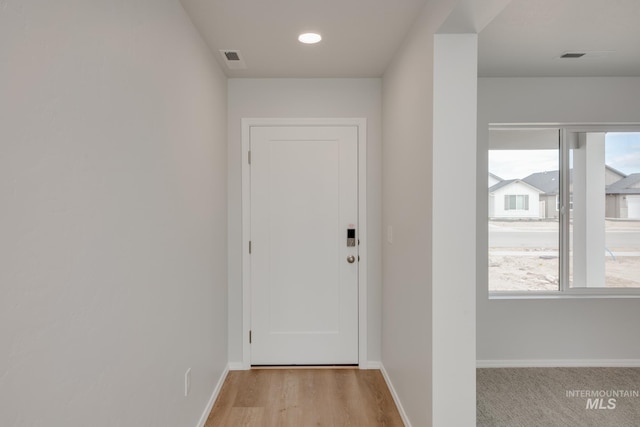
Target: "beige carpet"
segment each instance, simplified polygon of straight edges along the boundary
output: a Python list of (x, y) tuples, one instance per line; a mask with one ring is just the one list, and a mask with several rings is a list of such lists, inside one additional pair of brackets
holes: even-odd
[(477, 427), (640, 427), (640, 368), (495, 368), (495, 369), (477, 369)]

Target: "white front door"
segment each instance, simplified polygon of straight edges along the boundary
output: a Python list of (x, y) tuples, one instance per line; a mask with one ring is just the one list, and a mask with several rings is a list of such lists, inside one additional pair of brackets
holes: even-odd
[[(358, 364), (358, 126), (252, 126), (250, 130), (251, 163), (250, 167), (251, 315), (251, 365), (332, 364)], [(348, 246), (349, 228), (355, 234), (355, 246)]]

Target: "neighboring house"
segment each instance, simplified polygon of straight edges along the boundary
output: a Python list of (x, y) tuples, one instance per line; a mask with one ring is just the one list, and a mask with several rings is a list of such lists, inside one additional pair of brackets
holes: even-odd
[(607, 187), (627, 177), (627, 175), (620, 171), (607, 165), (605, 165), (605, 184)]
[(489, 218), (530, 219), (540, 217), (540, 196), (543, 192), (537, 188), (519, 179), (501, 181), (489, 188)]
[(554, 171), (549, 171), (533, 173), (522, 180), (526, 183), (541, 191), (540, 198), (540, 218), (559, 218), (559, 205), (558, 201), (559, 189), (559, 170)]
[(617, 218), (640, 219), (640, 173), (634, 173), (607, 186), (606, 193), (606, 217), (611, 218)]
[[(559, 218), (559, 170), (534, 173), (522, 179), (522, 181), (541, 191), (539, 198), (540, 202), (539, 212), (540, 212), (539, 218)], [(606, 217), (621, 218), (627, 218), (621, 214), (626, 215), (626, 201), (623, 197), (622, 193), (614, 193), (620, 189), (620, 187), (614, 187), (619, 182), (627, 178), (625, 174), (607, 165), (605, 168), (605, 183), (607, 186), (607, 204)], [(573, 170), (570, 173), (570, 187), (573, 183)], [(626, 189), (627, 194), (631, 194), (633, 189)], [(640, 185), (635, 194), (640, 195)], [(611, 194), (609, 188), (613, 188)], [(622, 185), (627, 185), (625, 181)], [(489, 178), (491, 181), (491, 173)]]
[(493, 186), (502, 181), (503, 181), (503, 179), (496, 175), (490, 172), (489, 171), (488, 182), (488, 186), (489, 188)]
[(605, 217), (608, 218), (627, 218), (627, 203), (626, 196), (617, 192), (616, 187), (611, 188), (615, 184), (628, 177), (627, 175), (609, 166), (606, 166), (605, 175), (606, 194)]

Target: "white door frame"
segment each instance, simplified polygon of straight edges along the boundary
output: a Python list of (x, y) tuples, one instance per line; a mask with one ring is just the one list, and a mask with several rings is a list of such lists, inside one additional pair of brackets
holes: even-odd
[(250, 169), (248, 161), (248, 155), (250, 144), (250, 127), (255, 126), (356, 126), (358, 131), (358, 235), (360, 242), (359, 248), (358, 281), (358, 362), (360, 369), (365, 369), (367, 365), (367, 246), (366, 203), (366, 119), (361, 118), (242, 118), (242, 125), (242, 294), (243, 319), (242, 329), (243, 369), (250, 369), (251, 365), (249, 335), (251, 320), (251, 274), (249, 250), (250, 222)]

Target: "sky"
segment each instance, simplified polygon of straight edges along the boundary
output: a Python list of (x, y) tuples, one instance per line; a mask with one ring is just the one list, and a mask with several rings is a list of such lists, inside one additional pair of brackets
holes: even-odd
[[(523, 178), (535, 172), (559, 170), (559, 150), (489, 150), (489, 171), (503, 179), (510, 179)], [(610, 166), (628, 175), (628, 174), (640, 172), (640, 133), (607, 133), (605, 147), (605, 162)]]
[(606, 137), (605, 156), (605, 160), (608, 165), (628, 175), (632, 173), (640, 172), (640, 133), (608, 133)]
[(523, 178), (535, 172), (539, 172), (559, 170), (559, 150), (489, 150), (489, 172), (494, 174), (505, 180), (519, 178)]

